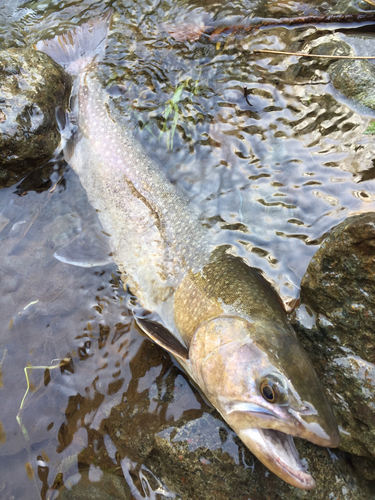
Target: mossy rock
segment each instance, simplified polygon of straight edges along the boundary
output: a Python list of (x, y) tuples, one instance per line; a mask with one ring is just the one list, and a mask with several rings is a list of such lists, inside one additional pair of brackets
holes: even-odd
[(0, 51), (0, 187), (10, 186), (51, 159), (60, 141), (60, 136), (55, 116), (57, 107), (67, 108), (71, 89), (71, 80), (69, 75), (47, 55), (30, 48), (24, 49), (11, 49)]
[(375, 66), (370, 62), (366, 60), (339, 60), (329, 65), (328, 72), (331, 76), (331, 80), (334, 87), (342, 93), (346, 97), (355, 101), (364, 106), (375, 109)]
[[(375, 213), (366, 213), (347, 219), (332, 230), (311, 261), (303, 278), (301, 286), (301, 305), (294, 314), (293, 322), (302, 343), (309, 353), (318, 374), (328, 391), (339, 427), (341, 436), (340, 448), (356, 455), (367, 457), (375, 470), (375, 326), (374, 322), (375, 308)], [(375, 479), (375, 472), (371, 475), (371, 467), (367, 466), (365, 476), (369, 479)]]

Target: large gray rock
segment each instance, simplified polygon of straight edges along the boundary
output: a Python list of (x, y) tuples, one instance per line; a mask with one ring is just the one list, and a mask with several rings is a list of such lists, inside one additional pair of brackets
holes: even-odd
[(368, 459), (354, 460), (368, 479), (375, 479), (375, 436), (375, 327), (374, 323), (375, 307), (375, 213), (367, 213), (349, 218), (333, 229), (311, 261), (302, 282), (301, 289), (301, 305), (294, 314), (294, 326), (300, 334), (300, 340), (311, 356), (314, 366), (328, 391), (339, 426), (341, 435), (340, 449)]
[(51, 159), (60, 139), (55, 116), (57, 106), (67, 108), (71, 87), (70, 76), (46, 54), (28, 48), (26, 49), (11, 49), (0, 51), (0, 187), (10, 186), (35, 169)]

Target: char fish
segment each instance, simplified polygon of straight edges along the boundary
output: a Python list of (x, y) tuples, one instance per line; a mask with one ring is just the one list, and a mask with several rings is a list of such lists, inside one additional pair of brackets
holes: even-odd
[(300, 346), (275, 293), (259, 273), (234, 254), (230, 246), (213, 247), (199, 220), (198, 212), (192, 208), (182, 193), (168, 181), (161, 169), (147, 154), (136, 140), (120, 115), (107, 104), (108, 95), (97, 79), (97, 63), (104, 51), (111, 18), (111, 10), (104, 15), (53, 39), (38, 42), (35, 48), (48, 54), (71, 74), (74, 80), (71, 110), (76, 126), (64, 149), (65, 158), (78, 175), (92, 205), (96, 209), (105, 232), (109, 234), (113, 256), (121, 272), (123, 280), (137, 299), (133, 311), (136, 321), (151, 339), (171, 352), (248, 448), (273, 472), (285, 481), (301, 489), (312, 489), (316, 484), (300, 460), (292, 436), (306, 439), (320, 446), (335, 447), (340, 442), (337, 425), (323, 389), (306, 354)]

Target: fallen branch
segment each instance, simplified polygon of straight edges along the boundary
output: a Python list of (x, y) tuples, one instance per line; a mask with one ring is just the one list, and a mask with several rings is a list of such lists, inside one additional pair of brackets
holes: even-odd
[(259, 53), (280, 54), (284, 55), (288, 55), (304, 57), (322, 58), (339, 59), (375, 59), (375, 56), (360, 56), (352, 55), (354, 56), (344, 55), (327, 55), (319, 54), (303, 53), (299, 53), (280, 51), (276, 50), (264, 49), (257, 49), (253, 50), (253, 54)]
[(211, 40), (223, 33), (230, 32), (230, 33), (240, 31), (248, 32), (255, 29), (283, 25), (300, 25), (330, 23), (358, 23), (375, 21), (375, 11), (357, 14), (342, 14), (322, 15), (286, 18), (275, 19), (271, 20), (265, 20), (258, 24), (240, 25), (230, 26), (232, 27), (215, 28), (210, 34), (210, 38)]

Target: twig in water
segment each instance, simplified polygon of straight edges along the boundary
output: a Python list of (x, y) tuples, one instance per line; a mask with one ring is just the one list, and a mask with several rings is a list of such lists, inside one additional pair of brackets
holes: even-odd
[(251, 106), (253, 105), (249, 102), (248, 97), (248, 96), (250, 92), (247, 87), (246, 85), (243, 86), (244, 96), (249, 106)]
[[(216, 27), (210, 34), (210, 41), (215, 40), (215, 38), (222, 34), (231, 33), (235, 33), (239, 31), (243, 31), (248, 32), (256, 29), (260, 29), (265, 27), (269, 27), (285, 25), (289, 26), (294, 25), (322, 24), (339, 23), (354, 23), (375, 22), (375, 11), (370, 11), (370, 12), (354, 14), (340, 14), (322, 15), (298, 17), (274, 19), (265, 19), (257, 24), (242, 24), (224, 27)], [(367, 0), (371, 5), (375, 5), (372, 1)]]
[(20, 405), (16, 418), (18, 424), (21, 429), (25, 439), (27, 441), (29, 440), (29, 436), (27, 430), (22, 421), (21, 417), (21, 413), (23, 409), (26, 397), (31, 388), (28, 372), (28, 370), (42, 369), (46, 371), (52, 369), (61, 368), (62, 363), (67, 360), (65, 358), (57, 364), (52, 365), (48, 366), (28, 366), (24, 367), (24, 371), (26, 379), (27, 384), (27, 388)]
[(260, 53), (266, 53), (275, 54), (288, 55), (304, 57), (322, 58), (339, 59), (375, 59), (375, 56), (361, 56), (327, 55), (320, 54), (302, 53), (298, 53), (281, 51), (265, 49), (257, 49), (253, 50), (253, 54)]

